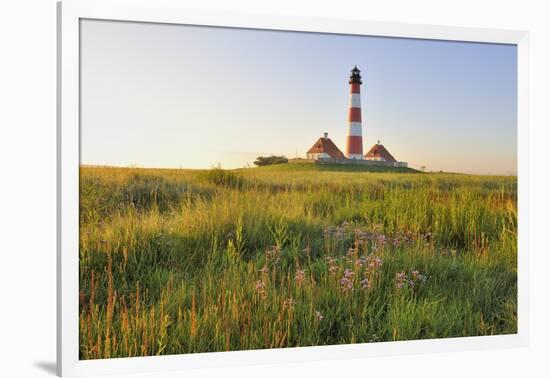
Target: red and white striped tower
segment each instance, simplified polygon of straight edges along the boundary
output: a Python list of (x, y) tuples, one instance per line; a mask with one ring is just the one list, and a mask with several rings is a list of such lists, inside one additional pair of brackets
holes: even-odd
[(360, 87), (362, 83), (359, 69), (355, 66), (351, 73), (349, 81), (350, 87), (350, 97), (348, 119), (348, 128), (346, 140), (346, 147), (345, 154), (348, 159), (363, 159), (363, 148), (362, 127), (361, 110)]

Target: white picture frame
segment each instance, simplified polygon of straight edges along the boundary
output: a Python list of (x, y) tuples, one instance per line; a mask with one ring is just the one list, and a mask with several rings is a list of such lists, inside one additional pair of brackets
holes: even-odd
[[(185, 369), (313, 360), (360, 358), (372, 356), (443, 352), (527, 346), (529, 331), (529, 282), (528, 275), (529, 247), (528, 243), (529, 223), (529, 208), (528, 187), (529, 183), (528, 138), (529, 126), (528, 103), (528, 61), (529, 35), (524, 31), (482, 29), (440, 26), (373, 22), (350, 20), (282, 16), (278, 15), (187, 10), (176, 0), (113, 0), (106, 2), (74, 0), (58, 3), (58, 164), (57, 193), (58, 205), (57, 230), (57, 373), (61, 376), (73, 376), (178, 370)], [(79, 25), (81, 19), (90, 19), (232, 27), (395, 37), (510, 44), (517, 45), (518, 69), (518, 133), (518, 333), (513, 335), (489, 336), (347, 345), (321, 346), (279, 349), (206, 353), (152, 357), (141, 357), (94, 360), (79, 360), (78, 292), (79, 206)]]

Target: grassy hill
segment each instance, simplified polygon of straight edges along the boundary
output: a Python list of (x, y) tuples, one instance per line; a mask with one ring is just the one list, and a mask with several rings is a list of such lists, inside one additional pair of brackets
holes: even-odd
[(238, 170), (203, 170), (82, 167), (80, 173), (80, 247), (79, 262), (80, 288), (80, 358), (88, 359), (352, 343), (506, 334), (517, 332), (517, 179), (513, 177), (369, 171), (374, 167), (352, 166), (318, 166), (307, 162)]
[(288, 163), (261, 167), (257, 167), (257, 169), (280, 171), (305, 171), (312, 172), (310, 171), (349, 172), (383, 172), (406, 173), (420, 173), (420, 171), (411, 168), (403, 167), (389, 167), (379, 166), (357, 165), (331, 164), (317, 164), (306, 162), (290, 162)]

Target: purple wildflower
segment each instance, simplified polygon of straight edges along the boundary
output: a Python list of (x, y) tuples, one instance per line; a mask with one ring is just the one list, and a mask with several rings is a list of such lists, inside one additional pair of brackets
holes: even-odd
[(360, 284), (362, 289), (365, 290), (369, 289), (371, 286), (371, 282), (366, 278), (362, 280), (361, 279)]
[(403, 288), (408, 281), (408, 279), (407, 275), (403, 272), (398, 272), (400, 273), (396, 273), (396, 277), (395, 284), (397, 289), (399, 289)]
[(351, 291), (353, 288), (353, 280), (354, 272), (349, 269), (346, 268), (343, 276), (339, 281), (340, 286), (342, 291), (345, 292)]
[(346, 268), (344, 272), (344, 276), (345, 278), (350, 279), (353, 277), (354, 273), (353, 271), (347, 268)]

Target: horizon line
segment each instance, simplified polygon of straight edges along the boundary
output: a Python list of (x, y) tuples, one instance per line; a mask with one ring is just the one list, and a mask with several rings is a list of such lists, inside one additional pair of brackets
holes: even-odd
[[(158, 166), (148, 166), (135, 164), (123, 165), (79, 163), (79, 168), (103, 168), (126, 169), (138, 169), (161, 170), (181, 170), (202, 171), (206, 171), (215, 169), (232, 170), (238, 170), (260, 168), (262, 167), (251, 165), (249, 167), (229, 168), (223, 168), (220, 163), (218, 166), (213, 165), (209, 168), (189, 168), (181, 166), (177, 167), (170, 167), (166, 166), (162, 167)], [(415, 170), (419, 173), (446, 174), (458, 175), (479, 176), (518, 177), (517, 173), (505, 173), (501, 174), (497, 173), (471, 173), (467, 172), (439, 171), (423, 171), (417, 168), (408, 167)], [(363, 173), (402, 173), (400, 172), (370, 172), (366, 171)], [(289, 158), (289, 161), (294, 160), (308, 160), (303, 158)], [(288, 164), (296, 164), (294, 163), (285, 163)], [(311, 165), (315, 163), (307, 163)], [(283, 163), (278, 165), (284, 165)]]

